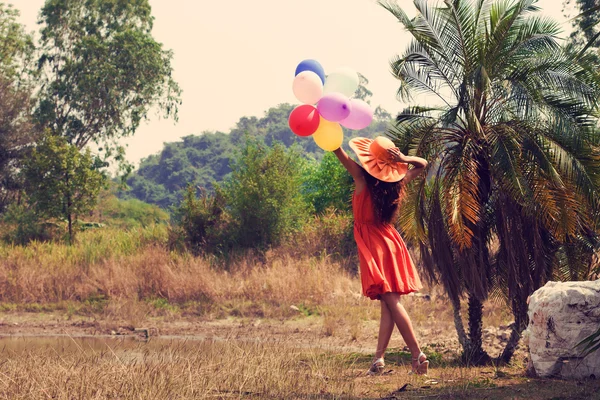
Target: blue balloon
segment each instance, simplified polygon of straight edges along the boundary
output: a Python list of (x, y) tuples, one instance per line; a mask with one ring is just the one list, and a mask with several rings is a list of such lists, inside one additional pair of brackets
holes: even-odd
[(316, 73), (324, 84), (325, 82), (325, 73), (323, 68), (319, 62), (311, 59), (308, 59), (303, 61), (298, 65), (296, 69), (295, 76), (296, 76), (302, 72), (306, 71), (310, 71)]

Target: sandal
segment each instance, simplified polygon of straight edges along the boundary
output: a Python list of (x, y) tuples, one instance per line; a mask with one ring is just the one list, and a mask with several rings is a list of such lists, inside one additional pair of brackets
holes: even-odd
[[(411, 373), (412, 374), (423, 375), (427, 375), (428, 370), (429, 362), (426, 355), (422, 352), (421, 351), (417, 358), (412, 358), (413, 367)], [(415, 368), (415, 364), (416, 362), (416, 366)]]
[(384, 359), (382, 358), (377, 358), (379, 359), (375, 359), (367, 373), (372, 376), (374, 375), (378, 375), (382, 373), (385, 367)]

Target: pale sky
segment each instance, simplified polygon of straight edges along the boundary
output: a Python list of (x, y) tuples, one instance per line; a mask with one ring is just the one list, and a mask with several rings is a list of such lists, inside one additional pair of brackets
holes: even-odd
[[(380, 105), (393, 114), (403, 107), (395, 98), (398, 84), (389, 71), (389, 60), (404, 50), (411, 39), (390, 13), (371, 0), (150, 0), (155, 21), (153, 37), (166, 48), (174, 51), (174, 77), (183, 90), (178, 123), (153, 117), (139, 128), (134, 137), (124, 140), (127, 145), (127, 158), (137, 166), (140, 159), (161, 150), (164, 142), (173, 142), (186, 135), (218, 130), (228, 132), (242, 116), (262, 117), (267, 109), (282, 103), (298, 103), (291, 90), (296, 65), (304, 59), (316, 59), (324, 66), (326, 73), (338, 67), (347, 66), (366, 76), (369, 81), (368, 88), (373, 92), (372, 105)], [(38, 32), (37, 16), (45, 0), (7, 0), (22, 12), (20, 21), (30, 31)], [(543, 14), (563, 23), (563, 28), (567, 33), (571, 25), (562, 14), (563, 0), (539, 0)], [(414, 14), (414, 7), (411, 1), (399, 0), (409, 14)]]

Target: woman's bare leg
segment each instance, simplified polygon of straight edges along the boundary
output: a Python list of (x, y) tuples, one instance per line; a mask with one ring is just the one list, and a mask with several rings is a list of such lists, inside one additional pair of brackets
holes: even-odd
[(381, 311), (379, 331), (377, 347), (375, 355), (375, 358), (384, 358), (384, 355), (389, 343), (394, 327), (394, 321), (391, 314), (389, 309), (385, 301), (381, 300), (380, 302), (381, 306)]
[(418, 357), (421, 351), (413, 329), (411, 321), (405, 309), (400, 303), (400, 294), (396, 293), (386, 293), (382, 295), (382, 303), (385, 302), (393, 320), (398, 328), (405, 342), (411, 351), (412, 357), (414, 360)]

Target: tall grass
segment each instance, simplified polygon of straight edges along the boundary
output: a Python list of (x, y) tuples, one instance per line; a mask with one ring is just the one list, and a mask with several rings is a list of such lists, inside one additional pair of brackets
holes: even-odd
[(252, 303), (255, 308), (263, 305), (274, 313), (290, 313), (291, 304), (316, 305), (325, 303), (334, 295), (360, 293), (359, 282), (327, 257), (295, 257), (286, 253), (271, 252), (259, 260), (251, 255), (241, 258), (226, 271), (215, 266), (208, 259), (167, 251), (167, 234), (164, 226), (157, 225), (149, 228), (127, 231), (109, 230), (82, 233), (76, 245), (70, 246), (54, 243), (32, 243), (27, 246), (0, 246), (0, 301), (15, 303), (53, 303), (69, 300), (84, 300), (100, 295), (108, 299), (144, 300), (162, 298), (171, 303), (181, 304), (195, 302), (202, 312), (208, 312), (215, 305)]

